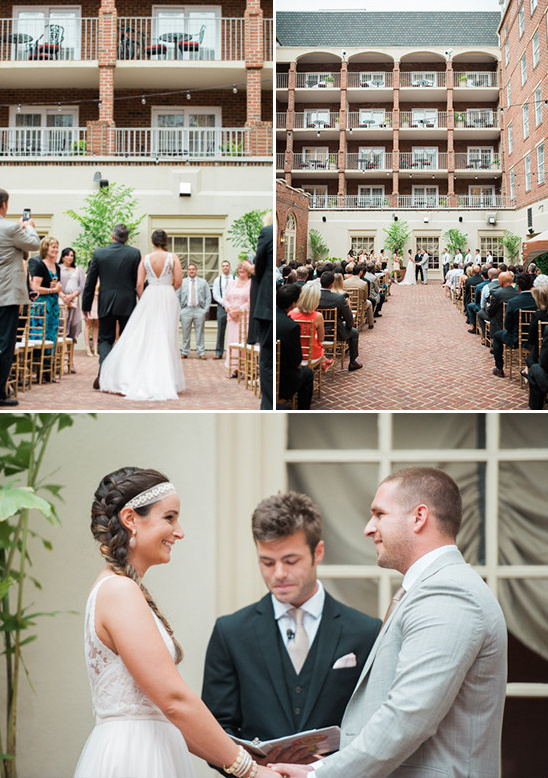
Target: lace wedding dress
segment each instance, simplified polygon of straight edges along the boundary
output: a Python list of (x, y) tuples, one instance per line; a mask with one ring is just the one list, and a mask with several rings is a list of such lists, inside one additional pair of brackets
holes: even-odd
[(407, 265), (406, 272), (404, 278), (400, 283), (400, 285), (416, 285), (415, 271), (416, 265), (410, 258)]
[(176, 399), (185, 386), (179, 346), (179, 303), (173, 287), (173, 254), (168, 254), (159, 278), (154, 272), (147, 254), (144, 263), (148, 285), (115, 346), (102, 364), (99, 379), (101, 391), (124, 394), (126, 399), (144, 401), (159, 401)]
[[(92, 693), (93, 706), (96, 716), (96, 725), (84, 748), (75, 771), (75, 778), (194, 778), (195, 774), (186, 743), (181, 733), (144, 693), (136, 683), (119, 656), (102, 643), (95, 631), (95, 610), (97, 594), (101, 585), (113, 575), (100, 580), (88, 598), (85, 617), (85, 652)], [(158, 618), (153, 614), (162, 637), (172, 657), (175, 658), (175, 649), (171, 638)]]

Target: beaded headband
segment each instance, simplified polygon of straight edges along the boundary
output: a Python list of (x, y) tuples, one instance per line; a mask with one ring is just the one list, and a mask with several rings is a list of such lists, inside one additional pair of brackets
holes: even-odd
[(176, 489), (172, 483), (168, 482), (163, 482), (142, 492), (134, 497), (126, 503), (123, 507), (134, 508), (132, 509), (143, 507), (158, 501), (166, 496), (170, 494), (176, 493)]

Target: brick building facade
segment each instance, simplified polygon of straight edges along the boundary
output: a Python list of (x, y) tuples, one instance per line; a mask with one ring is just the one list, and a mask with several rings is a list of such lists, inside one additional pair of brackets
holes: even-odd
[(309, 208), (309, 196), (300, 189), (295, 189), (282, 180), (276, 180), (276, 214), (278, 226), (277, 235), (276, 260), (278, 266), (289, 256), (301, 263), (305, 263), (307, 258), (307, 251)]

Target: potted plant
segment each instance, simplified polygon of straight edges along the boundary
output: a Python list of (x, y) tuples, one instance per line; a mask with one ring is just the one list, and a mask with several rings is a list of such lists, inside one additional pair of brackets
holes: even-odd
[(454, 114), (455, 121), (455, 125), (458, 127), (464, 127), (465, 123), (465, 114), (462, 112), (458, 112)]
[(329, 165), (329, 169), (337, 169), (337, 165), (336, 156), (334, 155), (329, 155), (328, 163)]
[(330, 87), (333, 86), (334, 79), (332, 74), (328, 74), (327, 76), (326, 74), (324, 81), (325, 81), (325, 85)]
[(494, 169), (498, 169), (500, 166), (500, 159), (498, 158), (494, 158), (491, 162), (491, 168)]
[(459, 86), (466, 86), (467, 80), (468, 82), (468, 77), (466, 73), (460, 73), (458, 77)]

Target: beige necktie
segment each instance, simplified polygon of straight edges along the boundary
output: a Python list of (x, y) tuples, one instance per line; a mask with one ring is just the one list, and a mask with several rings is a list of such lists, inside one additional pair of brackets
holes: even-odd
[(393, 597), (386, 612), (384, 619), (382, 623), (381, 630), (390, 616), (397, 606), (398, 604), (405, 594), (405, 589), (401, 586), (396, 592)]
[(301, 608), (292, 608), (286, 612), (295, 619), (296, 626), (294, 636), (288, 641), (288, 652), (295, 670), (297, 674), (299, 674), (308, 654), (309, 647), (309, 643), (307, 634), (303, 624), (304, 612)]
[(191, 279), (190, 306), (192, 307), (196, 307), (196, 288), (195, 279)]

